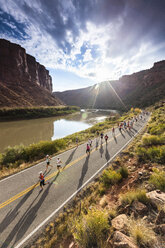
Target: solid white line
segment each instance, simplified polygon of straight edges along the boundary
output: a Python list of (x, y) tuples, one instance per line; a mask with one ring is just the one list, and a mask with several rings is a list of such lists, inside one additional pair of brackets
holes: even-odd
[(76, 191), (64, 202), (50, 215), (39, 225), (25, 238), (16, 246), (14, 247), (17, 248), (21, 247), (21, 245), (22, 245), (35, 233), (44, 225), (49, 221), (51, 217), (52, 217), (67, 203), (87, 184), (102, 170), (103, 170), (103, 168), (107, 166), (111, 160), (113, 160), (115, 156), (119, 154), (131, 141), (140, 131), (140, 130), (145, 127), (143, 125), (132, 138), (121, 148), (120, 149), (116, 154), (114, 154), (112, 158), (108, 161), (96, 172), (83, 184), (80, 188)]

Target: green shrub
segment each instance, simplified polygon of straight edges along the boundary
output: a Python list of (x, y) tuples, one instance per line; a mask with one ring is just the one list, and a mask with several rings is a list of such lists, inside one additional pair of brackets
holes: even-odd
[(127, 178), (129, 173), (128, 174), (128, 169), (124, 166), (123, 166), (119, 168), (118, 172), (121, 174), (122, 178)]
[(161, 170), (155, 168), (155, 169), (152, 170), (154, 171), (152, 175), (150, 176), (149, 183), (153, 185), (158, 189), (160, 189), (160, 190), (165, 192), (165, 172)]
[(3, 165), (9, 165), (13, 163), (13, 164), (17, 162), (22, 161), (27, 162), (37, 160), (37, 159), (45, 157), (47, 153), (48, 154), (51, 155), (62, 149), (66, 147), (66, 142), (64, 139), (60, 139), (52, 142), (50, 141), (42, 141), (36, 144), (31, 144), (30, 146), (26, 147), (21, 145), (21, 146), (10, 147), (6, 149), (6, 152), (2, 155), (2, 159), (1, 160)]
[(151, 227), (148, 226), (145, 220), (141, 219), (135, 219), (137, 220), (131, 219), (130, 220), (128, 226), (128, 230), (130, 235), (133, 239), (137, 245), (145, 247), (154, 247), (156, 241), (156, 237), (154, 232)]
[(142, 144), (145, 146), (157, 145), (164, 144), (165, 142), (165, 136), (148, 135), (145, 135), (142, 140)]
[(165, 147), (163, 146), (153, 146), (148, 148), (142, 147), (138, 147), (136, 151), (139, 159), (139, 161), (146, 161), (151, 160), (149, 161), (158, 163), (162, 164), (165, 163)]
[(105, 247), (105, 242), (108, 234), (109, 228), (108, 217), (108, 213), (104, 211), (102, 211), (95, 209), (90, 209), (87, 215), (83, 215), (77, 220), (75, 220), (74, 224), (73, 222), (72, 233), (75, 239), (81, 247), (88, 248), (97, 247), (102, 248), (100, 247)]
[(107, 169), (106, 171), (105, 169), (101, 177), (101, 182), (106, 186), (113, 185), (120, 181), (122, 178), (121, 174), (120, 173), (115, 171), (111, 169)]
[(127, 204), (131, 205), (133, 203), (131, 202), (138, 201), (139, 201), (145, 204), (147, 204), (149, 201), (148, 196), (147, 198), (146, 191), (143, 189), (134, 189), (136, 190), (132, 190), (127, 192), (123, 194), (120, 194), (120, 200), (123, 205), (127, 205)]
[(155, 123), (153, 124), (151, 124), (148, 129), (148, 132), (153, 135), (158, 135), (162, 134), (165, 130), (165, 124), (161, 123), (162, 124)]

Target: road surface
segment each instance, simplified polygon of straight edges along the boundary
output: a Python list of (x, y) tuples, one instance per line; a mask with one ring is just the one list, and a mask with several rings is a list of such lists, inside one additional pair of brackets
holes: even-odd
[[(86, 143), (81, 145), (77, 148), (65, 152), (53, 158), (52, 158), (51, 162), (54, 168), (47, 172), (46, 178), (50, 183), (44, 186), (44, 190), (42, 191), (37, 183), (40, 170), (44, 172), (46, 163), (42, 162), (30, 168), (9, 177), (0, 181), (0, 248), (13, 248), (25, 247), (31, 238), (53, 218), (58, 211), (81, 190), (81, 188), (88, 184), (102, 169), (106, 167), (109, 162), (122, 150), (147, 123), (147, 118), (145, 121), (139, 120), (134, 126), (133, 130), (129, 131), (122, 131), (122, 134), (116, 129), (116, 138), (112, 137), (111, 131), (108, 135), (109, 137), (107, 146), (104, 142), (96, 151), (94, 139), (92, 149), (90, 156), (87, 156), (85, 152), (86, 148)], [(61, 157), (63, 168), (59, 174), (56, 168), (56, 163), (57, 157)]]

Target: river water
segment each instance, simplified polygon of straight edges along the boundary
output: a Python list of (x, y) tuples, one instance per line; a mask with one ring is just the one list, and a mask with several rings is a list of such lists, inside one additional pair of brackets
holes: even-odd
[(14, 121), (4, 122), (0, 122), (0, 152), (4, 152), (5, 148), (9, 146), (13, 146), (22, 144), (27, 145), (41, 141), (48, 141), (53, 140), (64, 137), (70, 134), (87, 129), (97, 123), (102, 121), (106, 118), (111, 115), (115, 115), (117, 112), (114, 110), (82, 110), (78, 113), (74, 114), (63, 117), (57, 118), (58, 117), (43, 118), (28, 120)]

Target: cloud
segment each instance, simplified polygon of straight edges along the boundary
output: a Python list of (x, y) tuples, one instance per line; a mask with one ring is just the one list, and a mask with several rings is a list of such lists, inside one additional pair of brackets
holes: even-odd
[(154, 61), (163, 59), (165, 55), (165, 14), (165, 0), (114, 0), (51, 0), (47, 1), (43, 0), (29, 1), (21, 0), (0, 0), (0, 22), (1, 20), (0, 33), (1, 37), (5, 38), (20, 44), (26, 48), (27, 52), (36, 57), (39, 62), (50, 68), (66, 70), (77, 74), (82, 77), (94, 78), (98, 81), (101, 80), (117, 78), (126, 73), (131, 73), (151, 66)]

